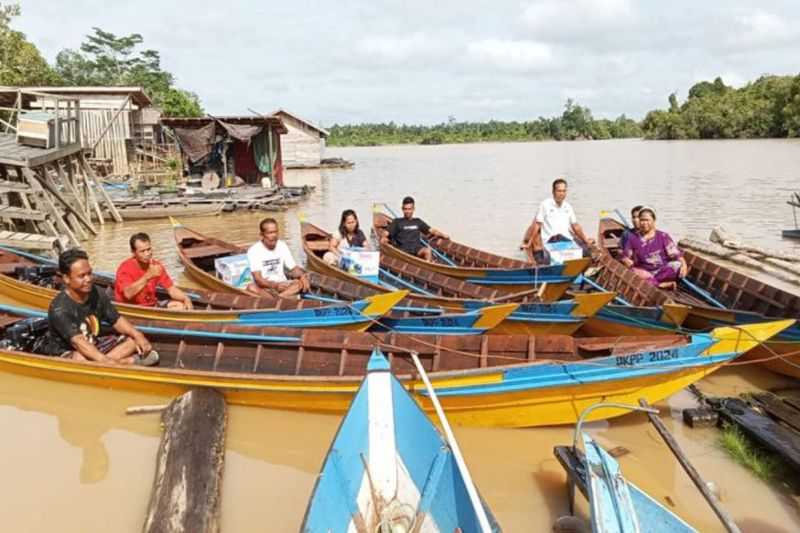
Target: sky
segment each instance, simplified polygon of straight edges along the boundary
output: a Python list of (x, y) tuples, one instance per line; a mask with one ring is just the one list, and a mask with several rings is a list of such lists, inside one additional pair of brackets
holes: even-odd
[(229, 0), (213, 3), (196, 0), (68, 0), (21, 0), (22, 16), (12, 24), (36, 44), (49, 62), (64, 48), (77, 48), (94, 26), (121, 35), (140, 33), (146, 47), (160, 51), (163, 67), (175, 75), (179, 87), (194, 91), (210, 114), (249, 114), (248, 107), (262, 113), (282, 108), (327, 127), (335, 123), (388, 122), (435, 125), (452, 117), (460, 121), (527, 120), (560, 114), (568, 97), (591, 109), (595, 117), (614, 118), (622, 114), (639, 119), (651, 109), (666, 107), (670, 92), (684, 99), (691, 84), (721, 76), (728, 85), (740, 86), (764, 74), (799, 74), (798, 49), (800, 42), (800, 3), (796, 0), (765, 1), (735, 0), (516, 0), (348, 0), (324, 1)]

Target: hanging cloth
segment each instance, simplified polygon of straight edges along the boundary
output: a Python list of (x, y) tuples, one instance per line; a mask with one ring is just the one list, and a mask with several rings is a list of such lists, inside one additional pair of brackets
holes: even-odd
[(258, 135), (253, 138), (253, 153), (256, 164), (260, 172), (272, 177), (272, 173), (274, 160), (273, 153), (273, 144), (270, 130), (267, 128)]
[(213, 121), (199, 128), (173, 128), (174, 132), (177, 137), (181, 148), (191, 162), (196, 162), (202, 159), (212, 152), (215, 138), (215, 125)]
[(217, 121), (227, 132), (230, 137), (243, 142), (250, 142), (251, 138), (258, 135), (263, 130), (262, 126), (242, 125), (228, 123), (221, 121)]

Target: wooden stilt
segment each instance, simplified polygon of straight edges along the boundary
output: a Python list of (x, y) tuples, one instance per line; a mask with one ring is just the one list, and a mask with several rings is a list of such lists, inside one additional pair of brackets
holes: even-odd
[(34, 193), (38, 209), (47, 214), (49, 218), (45, 220), (45, 224), (54, 225), (51, 230), (54, 236), (59, 236), (59, 231), (68, 237), (69, 241), (76, 246), (80, 246), (80, 242), (66, 222), (64, 220), (37, 177), (35, 175), (33, 170), (29, 168), (23, 168), (22, 173)]
[(123, 219), (110, 197), (101, 183), (97, 180), (93, 170), (87, 162), (83, 153), (80, 153), (78, 157), (86, 177), (88, 186), (93, 186), (97, 188), (106, 205), (107, 208), (113, 219), (117, 222), (122, 222)]
[(56, 198), (65, 209), (79, 219), (90, 232), (94, 235), (97, 235), (97, 231), (89, 220), (88, 220), (75, 208), (67, 201), (54, 185), (50, 179), (48, 178), (46, 169), (45, 168), (39, 176), (41, 182), (44, 187), (52, 196)]

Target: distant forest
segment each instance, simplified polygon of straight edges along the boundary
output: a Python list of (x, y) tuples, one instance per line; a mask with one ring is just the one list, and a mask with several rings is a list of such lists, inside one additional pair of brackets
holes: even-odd
[(685, 102), (679, 103), (675, 92), (668, 97), (668, 109), (650, 111), (640, 123), (623, 115), (614, 120), (594, 119), (590, 109), (568, 100), (561, 116), (550, 118), (541, 117), (532, 121), (519, 121), (459, 122), (452, 118), (446, 123), (430, 126), (398, 125), (393, 122), (376, 124), (335, 125), (330, 128), (329, 146), (368, 146), (388, 144), (426, 144), (519, 141), (595, 139), (642, 137), (648, 139), (715, 139), (800, 137), (800, 76), (777, 76), (767, 75), (738, 89), (725, 85), (719, 76), (713, 82), (703, 81), (691, 87)]
[(514, 141), (557, 140), (598, 139), (640, 137), (644, 134), (637, 122), (623, 115), (614, 120), (594, 119), (589, 108), (578, 105), (572, 100), (568, 100), (561, 116), (550, 118), (541, 117), (531, 121), (519, 121), (459, 122), (453, 116), (445, 123), (432, 126), (398, 125), (393, 122), (376, 124), (342, 125), (337, 124), (329, 128), (328, 146), (371, 146), (389, 144), (433, 144)]

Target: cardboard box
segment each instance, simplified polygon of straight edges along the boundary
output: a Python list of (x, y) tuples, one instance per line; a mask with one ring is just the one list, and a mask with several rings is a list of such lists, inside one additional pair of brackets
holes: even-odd
[(548, 243), (544, 244), (545, 249), (547, 250), (550, 256), (550, 265), (556, 265), (563, 264), (565, 261), (573, 259), (578, 259), (583, 257), (583, 249), (574, 242), (572, 241), (559, 241), (561, 242)]
[(215, 269), (218, 275), (225, 283), (238, 288), (244, 288), (253, 281), (252, 275), (246, 253), (241, 255), (228, 256), (215, 259)]
[(379, 275), (380, 255), (379, 251), (367, 251), (356, 249), (341, 250), (340, 267), (341, 269), (355, 276), (376, 279)]

